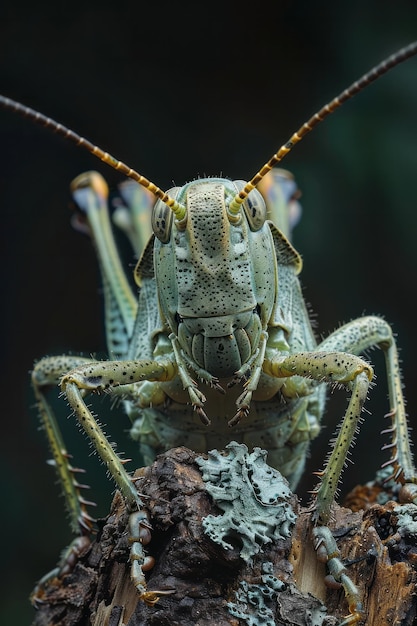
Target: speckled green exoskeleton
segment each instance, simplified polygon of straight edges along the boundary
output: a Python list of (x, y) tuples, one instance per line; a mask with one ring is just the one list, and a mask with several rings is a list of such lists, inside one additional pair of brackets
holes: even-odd
[(344, 386), (352, 393), (336, 439), (319, 477), (311, 508), (317, 547), (328, 553), (331, 572), (344, 586), (351, 612), (343, 624), (355, 624), (361, 617), (360, 598), (335, 553), (334, 541), (326, 529), (342, 469), (354, 436), (374, 373), (370, 364), (359, 356), (376, 345), (385, 352), (391, 423), (390, 461), (406, 501), (416, 501), (417, 476), (411, 454), (396, 344), (390, 326), (379, 316), (362, 317), (342, 326), (319, 343), (315, 338), (300, 288), (301, 259), (291, 242), (291, 229), (298, 211), (296, 183), (287, 170), (273, 169), (301, 138), (345, 101), (388, 70), (417, 53), (417, 41), (388, 58), (312, 116), (248, 182), (216, 178), (199, 179), (163, 193), (159, 187), (80, 136), (39, 113), (3, 96), (0, 104), (34, 120), (73, 141), (136, 182), (124, 182), (119, 190), (123, 201), (114, 218), (126, 233), (139, 260), (134, 273), (139, 293), (133, 293), (121, 263), (110, 225), (107, 185), (96, 172), (85, 173), (72, 182), (72, 194), (78, 209), (78, 222), (92, 237), (100, 264), (104, 291), (108, 353), (116, 360), (101, 361), (75, 356), (48, 357), (36, 363), (32, 376), (38, 406), (70, 512), (72, 528), (83, 537), (70, 548), (75, 554), (93, 526), (74, 473), (46, 392), (58, 384), (131, 509), (132, 577), (142, 599), (152, 605), (161, 593), (147, 590), (143, 571), (149, 566), (143, 547), (149, 537), (149, 523), (142, 511), (142, 502), (120, 458), (100, 428), (98, 421), (86, 404), (88, 394), (104, 392), (121, 400), (132, 423), (132, 433), (147, 464), (157, 453), (182, 444), (202, 453), (214, 449), (223, 450), (231, 440), (268, 450), (268, 462), (285, 476), (294, 490), (300, 478), (311, 441), (320, 431), (328, 385)]

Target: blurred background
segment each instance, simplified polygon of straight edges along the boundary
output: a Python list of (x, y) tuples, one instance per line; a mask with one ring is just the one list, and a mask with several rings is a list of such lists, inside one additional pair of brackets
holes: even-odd
[[(55, 118), (117, 156), (164, 189), (207, 174), (249, 179), (311, 114), (383, 58), (417, 38), (417, 7), (414, 1), (366, 3), (354, 0), (343, 5), (325, 0), (321, 4), (283, 0), (254, 3), (244, 10), (240, 2), (180, 3), (115, 3), (66, 1), (0, 8), (0, 92)], [(0, 157), (2, 337), (1, 342), (2, 405), (1, 470), (1, 558), (3, 599), (0, 605), (0, 624), (30, 625), (33, 613), (27, 598), (36, 581), (56, 564), (59, 554), (71, 538), (54, 472), (46, 463), (48, 452), (38, 424), (28, 377), (34, 361), (45, 355), (69, 353), (106, 357), (98, 270), (89, 240), (71, 229), (68, 184), (79, 172), (99, 169), (113, 187), (122, 177), (80, 149), (8, 111), (0, 110)], [(414, 378), (417, 343), (415, 304), (417, 208), (415, 184), (417, 171), (417, 57), (400, 66), (343, 107), (303, 141), (281, 164), (295, 174), (302, 193), (303, 216), (293, 239), (304, 260), (303, 281), (305, 297), (314, 311), (319, 336), (324, 336), (342, 323), (364, 314), (382, 314), (398, 336), (411, 426), (416, 425), (417, 389)], [(367, 414), (343, 480), (342, 491), (372, 478), (377, 467), (389, 456), (380, 450), (388, 399), (382, 354), (372, 352), (377, 375)], [(76, 465), (87, 467), (92, 499), (99, 501), (98, 515), (105, 515), (114, 489), (81, 433), (68, 417), (69, 409), (63, 400), (58, 405)], [(314, 442), (301, 496), (314, 485), (311, 471), (321, 468), (329, 441), (346, 405), (346, 393), (335, 393), (320, 438)], [(104, 400), (101, 414), (119, 448), (131, 456), (136, 452), (127, 435), (128, 421), (118, 410), (108, 417)]]

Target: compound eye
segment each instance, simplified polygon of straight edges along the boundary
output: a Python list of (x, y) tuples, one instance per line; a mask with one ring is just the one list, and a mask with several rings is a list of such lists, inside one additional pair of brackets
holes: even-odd
[[(152, 210), (152, 228), (155, 235), (162, 243), (168, 243), (170, 239), (173, 216), (173, 212), (165, 203), (158, 199)], [(179, 188), (171, 188), (167, 193), (169, 196), (175, 199), (178, 192)]]
[(245, 213), (252, 231), (257, 231), (261, 229), (265, 222), (266, 218), (266, 204), (258, 189), (253, 189), (243, 203)]
[[(257, 189), (253, 189), (243, 202), (243, 206), (251, 231), (257, 231), (261, 229), (265, 222), (267, 213), (265, 202), (261, 194)], [(244, 181), (233, 181), (239, 193), (242, 190), (246, 184)]]

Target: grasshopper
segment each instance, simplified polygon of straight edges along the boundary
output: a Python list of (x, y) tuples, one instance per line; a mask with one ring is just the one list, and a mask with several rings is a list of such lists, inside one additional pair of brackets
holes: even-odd
[[(345, 461), (357, 430), (373, 376), (372, 366), (359, 355), (373, 347), (381, 347), (385, 356), (391, 423), (390, 459), (384, 464), (392, 466), (394, 479), (401, 484), (400, 499), (417, 503), (417, 475), (412, 456), (396, 345), (390, 325), (378, 316), (365, 316), (344, 325), (317, 343), (300, 288), (301, 257), (291, 243), (291, 230), (297, 208), (298, 189), (290, 172), (275, 168), (297, 142), (348, 99), (396, 65), (417, 54), (417, 41), (387, 58), (318, 111), (292, 135), (248, 182), (216, 178), (198, 179), (165, 192), (142, 175), (76, 133), (40, 113), (1, 95), (0, 104), (41, 124), (81, 146), (136, 183), (124, 183), (120, 191), (127, 209), (119, 210), (119, 223), (126, 232), (139, 259), (134, 273), (139, 295), (133, 292), (126, 277), (113, 236), (108, 207), (109, 190), (103, 178), (94, 171), (80, 175), (71, 185), (80, 227), (91, 235), (100, 264), (105, 300), (107, 348), (112, 360), (102, 361), (76, 356), (44, 357), (33, 367), (32, 380), (40, 415), (66, 499), (72, 529), (80, 535), (70, 549), (63, 571), (92, 534), (94, 522), (72, 466), (46, 392), (58, 384), (80, 425), (87, 434), (131, 510), (130, 520), (132, 579), (141, 599), (152, 606), (165, 591), (148, 591), (144, 572), (152, 565), (142, 548), (149, 540), (150, 523), (143, 511), (143, 503), (120, 456), (106, 437), (85, 399), (90, 394), (106, 393), (123, 404), (146, 464), (160, 452), (182, 444), (203, 453), (213, 448), (223, 449), (231, 439), (267, 449), (269, 462), (285, 476), (294, 491), (302, 474), (311, 440), (320, 432), (328, 385), (345, 387), (351, 393), (347, 408), (314, 492), (311, 507), (316, 549), (346, 593), (350, 612), (342, 624), (354, 624), (362, 619), (362, 607), (358, 591), (346, 573), (327, 525)], [(151, 212), (152, 234), (144, 221)]]

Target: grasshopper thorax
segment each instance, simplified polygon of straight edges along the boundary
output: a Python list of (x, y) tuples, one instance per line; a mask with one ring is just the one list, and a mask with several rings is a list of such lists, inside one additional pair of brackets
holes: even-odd
[[(181, 221), (171, 220), (169, 227), (169, 240), (166, 231), (160, 240), (156, 229), (154, 258), (156, 279), (162, 316), (178, 339), (184, 352), (196, 366), (219, 378), (231, 377), (257, 351), (261, 333), (266, 327), (275, 302), (276, 268), (274, 263), (273, 242), (262, 196), (255, 190), (250, 193), (238, 214), (229, 213), (228, 204), (246, 183), (215, 178), (196, 180), (168, 194), (186, 207), (185, 217)], [(167, 226), (157, 202), (154, 221)]]

